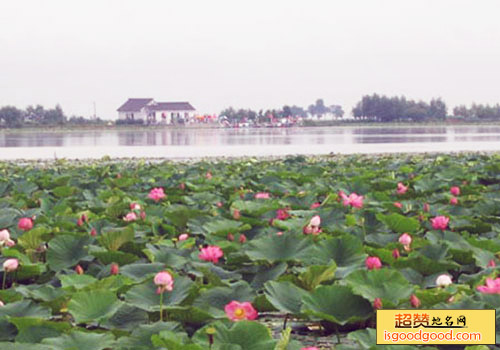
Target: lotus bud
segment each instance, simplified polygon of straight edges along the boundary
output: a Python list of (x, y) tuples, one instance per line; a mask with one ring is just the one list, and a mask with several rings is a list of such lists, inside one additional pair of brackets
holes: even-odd
[(421, 304), (421, 303), (418, 297), (414, 294), (413, 293), (410, 297), (410, 304), (415, 308), (419, 308)]
[(381, 309), (383, 305), (382, 306), (382, 302), (381, 298), (375, 298), (374, 303), (373, 301), (373, 306), (375, 310)]

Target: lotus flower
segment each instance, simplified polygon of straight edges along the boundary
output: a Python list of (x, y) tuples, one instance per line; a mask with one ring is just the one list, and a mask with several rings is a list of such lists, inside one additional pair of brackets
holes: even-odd
[(290, 216), (290, 215), (287, 210), (288, 209), (278, 209), (276, 213), (276, 219), (279, 220), (285, 220), (289, 218)]
[(158, 202), (162, 199), (166, 197), (165, 193), (163, 188), (153, 188), (148, 195), (148, 197), (156, 202)]
[(84, 274), (84, 272), (83, 268), (79, 265), (78, 264), (75, 268), (75, 272), (79, 275), (80, 275)]
[(496, 267), (496, 263), (494, 259), (492, 259), (488, 262), (487, 267), (494, 267), (492, 268)]
[(5, 305), (1, 300), (0, 302), (0, 307), (6, 306)]
[(270, 194), (267, 192), (259, 192), (255, 194), (254, 198), (257, 199), (268, 199), (270, 198)]
[(18, 228), (24, 231), (28, 231), (29, 230), (33, 227), (33, 223), (31, 218), (25, 217), (18, 220)]
[(180, 235), (179, 234), (178, 240), (180, 241), (184, 241), (188, 239), (189, 238), (189, 234), (185, 233), (184, 233)]
[(13, 258), (9, 259), (7, 259), (3, 264), (4, 271), (7, 272), (13, 272), (13, 271), (17, 270), (18, 266), (19, 266), (19, 262), (17, 259)]
[(321, 206), (321, 202), (316, 202), (312, 204), (311, 203), (310, 209), (315, 209)]
[(400, 253), (398, 249), (396, 247), (392, 252), (392, 254), (393, 258), (398, 259), (400, 257)]
[(380, 269), (382, 266), (382, 264), (379, 258), (377, 257), (367, 257), (365, 261), (365, 263), (366, 267), (370, 270), (376, 269)]
[(232, 215), (235, 220), (239, 220), (241, 216), (240, 210), (236, 209), (234, 209)]
[(0, 231), (0, 246), (7, 245), (5, 246), (11, 247), (15, 245), (15, 241), (11, 240), (9, 231), (6, 229)]
[(275, 234), (279, 236), (283, 235), (283, 233), (284, 232), (280, 231)]
[(451, 278), (450, 276), (446, 274), (441, 274), (443, 275), (438, 276), (436, 280), (436, 285), (441, 287), (445, 287), (453, 283)]
[(340, 199), (344, 200), (348, 198), (348, 196), (341, 190), (339, 190), (338, 195), (339, 199)]
[(146, 213), (143, 211), (141, 211), (140, 214), (141, 219), (144, 220), (146, 219)]
[(237, 301), (232, 301), (226, 305), (224, 309), (226, 314), (229, 319), (233, 321), (248, 320), (255, 320), (259, 315), (250, 302), (243, 302), (241, 303)]
[(450, 188), (450, 193), (454, 196), (459, 196), (460, 194), (460, 188), (458, 186), (454, 186)]
[(363, 206), (363, 201), (364, 197), (362, 196), (360, 196), (355, 193), (351, 193), (348, 197), (344, 197), (343, 201), (343, 205), (346, 206), (350, 205), (351, 206), (355, 208), (362, 208)]
[(421, 303), (418, 297), (414, 294), (413, 293), (410, 297), (410, 303), (412, 306), (412, 307), (416, 308), (420, 307)]
[(405, 194), (407, 192), (408, 188), (408, 186), (406, 186), (402, 183), (400, 181), (397, 185), (397, 193), (400, 194)]
[(124, 221), (129, 222), (137, 220), (137, 214), (136, 216), (135, 212), (129, 212), (123, 219)]
[(382, 302), (381, 298), (375, 298), (374, 303), (373, 301), (373, 306), (375, 310), (381, 309), (383, 305), (382, 306)]
[(97, 236), (97, 230), (94, 228), (92, 228), (90, 232), (90, 235), (94, 237)]
[(436, 230), (445, 230), (447, 227), (449, 222), (449, 218), (444, 216), (438, 216), (434, 218), (433, 218), (430, 220), (432, 224), (432, 228)]
[(213, 262), (214, 263), (218, 263), (219, 258), (223, 257), (223, 252), (221, 248), (217, 246), (207, 246), (209, 247), (201, 248), (200, 253), (198, 256), (201, 259), (205, 261)]
[(402, 203), (398, 202), (394, 202), (393, 205), (398, 208), (401, 209), (403, 207)]
[(211, 172), (209, 170), (207, 173), (206, 171), (205, 177), (206, 179), (211, 180), (212, 178), (213, 177)]
[(222, 208), (223, 207), (223, 203), (221, 201), (217, 201), (219, 202), (216, 202), (216, 206), (219, 208)]
[(232, 233), (228, 233), (227, 237), (228, 241), (234, 241), (234, 235)]
[(452, 205), (457, 205), (458, 203), (458, 198), (456, 197), (451, 197), (449, 203)]
[(243, 244), (244, 243), (248, 240), (247, 239), (245, 235), (244, 234), (240, 234), (239, 238), (239, 242)]
[(486, 280), (486, 285), (477, 287), (477, 290), (485, 294), (500, 294), (500, 278), (496, 278), (495, 280), (488, 278)]
[(169, 272), (165, 271), (164, 271), (157, 273), (154, 278), (154, 284), (158, 287), (157, 292), (157, 294), (161, 294), (165, 291), (172, 291), (173, 289), (174, 284), (174, 280), (172, 276)]
[(319, 348), (315, 347), (302, 347), (301, 350), (319, 350)]
[(110, 274), (113, 275), (117, 275), (119, 272), (119, 265), (115, 263), (114, 263), (112, 264), (111, 265), (110, 270)]
[(322, 232), (321, 227), (320, 229), (321, 219), (319, 215), (314, 215), (311, 219), (308, 225), (306, 225), (303, 229), (303, 233), (306, 234), (310, 234), (317, 235)]
[(133, 201), (130, 205), (130, 210), (141, 210), (141, 206), (138, 204), (134, 202)]
[(408, 246), (410, 245), (412, 241), (412, 237), (407, 233), (403, 233), (399, 238), (399, 243), (400, 243), (404, 246)]
[(424, 203), (423, 207), (423, 211), (425, 212), (429, 212), (430, 210), (430, 205), (428, 203)]
[(179, 187), (181, 190), (185, 190), (186, 186), (185, 187), (185, 183), (181, 183), (180, 182)]

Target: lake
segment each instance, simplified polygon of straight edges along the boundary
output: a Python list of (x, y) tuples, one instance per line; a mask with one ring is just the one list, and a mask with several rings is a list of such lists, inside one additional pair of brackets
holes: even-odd
[(73, 159), (100, 158), (106, 155), (113, 157), (160, 157), (172, 159), (179, 159), (221, 156), (276, 156), (294, 154), (366, 153), (408, 152), (494, 151), (500, 151), (500, 125), (467, 125), (465, 126), (428, 126), (350, 127), (276, 128), (244, 129), (196, 129), (192, 128), (147, 130), (96, 130), (74, 131), (5, 131), (0, 133), (0, 159), (35, 159), (68, 158)]

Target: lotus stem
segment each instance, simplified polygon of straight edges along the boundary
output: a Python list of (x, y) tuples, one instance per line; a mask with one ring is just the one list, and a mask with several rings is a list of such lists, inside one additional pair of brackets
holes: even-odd
[(160, 292), (160, 321), (163, 321), (163, 290), (161, 294)]
[(283, 326), (283, 330), (287, 329), (286, 328), (289, 315), (288, 312), (285, 316)]
[(335, 324), (335, 331), (337, 338), (337, 343), (339, 344), (341, 343), (340, 334), (338, 329), (338, 325), (336, 324)]
[(6, 283), (6, 279), (7, 273), (4, 269), (3, 276), (3, 278), (2, 289), (5, 290)]

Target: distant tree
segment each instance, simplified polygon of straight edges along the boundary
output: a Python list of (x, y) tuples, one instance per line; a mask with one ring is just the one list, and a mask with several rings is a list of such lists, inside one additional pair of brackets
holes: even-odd
[(43, 124), (47, 124), (51, 125), (62, 124), (66, 121), (66, 118), (62, 109), (59, 104), (55, 106), (57, 107), (45, 111), (42, 121)]
[(325, 114), (329, 112), (328, 106), (327, 108), (325, 105), (323, 99), (317, 99), (316, 102), (308, 107), (308, 111), (311, 115), (320, 117), (320, 118)]
[(429, 110), (429, 117), (433, 119), (445, 119), (447, 115), (447, 107), (445, 103), (439, 98), (437, 99), (432, 99), (430, 103)]
[(290, 110), (293, 116), (299, 116), (304, 118), (307, 117), (307, 112), (304, 108), (297, 106), (294, 105), (290, 107)]
[(329, 109), (330, 113), (334, 114), (337, 118), (342, 118), (344, 114), (344, 112), (342, 106), (338, 105), (332, 105), (328, 107), (330, 108)]
[(0, 124), (2, 124), (6, 126), (7, 127), (21, 127), (23, 123), (24, 120), (23, 111), (12, 106), (5, 106), (0, 109)]

